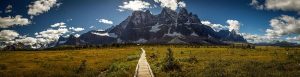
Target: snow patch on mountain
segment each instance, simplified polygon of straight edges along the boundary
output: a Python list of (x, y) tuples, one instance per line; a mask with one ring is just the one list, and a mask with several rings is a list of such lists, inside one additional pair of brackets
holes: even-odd
[(59, 41), (58, 44), (62, 44), (66, 43), (66, 41)]
[(119, 36), (114, 33), (113, 33), (103, 32), (105, 33), (92, 32), (92, 34), (100, 36), (105, 36), (109, 37), (116, 38)]
[(119, 36), (114, 33), (108, 33), (109, 35), (109, 37), (117, 38)]
[(176, 37), (184, 36), (180, 33), (174, 32), (171, 34), (170, 33), (163, 35), (166, 36), (175, 37), (178, 36)]
[(136, 43), (146, 43), (148, 40), (141, 38), (138, 40), (133, 42)]
[(193, 36), (200, 36), (194, 32), (190, 35)]
[(109, 34), (107, 33), (99, 33), (93, 32), (91, 33), (99, 36), (109, 36)]
[(158, 28), (163, 25), (157, 23), (156, 25), (152, 26), (151, 30), (150, 31), (150, 32), (154, 32), (155, 33), (159, 31), (160, 30), (162, 29)]

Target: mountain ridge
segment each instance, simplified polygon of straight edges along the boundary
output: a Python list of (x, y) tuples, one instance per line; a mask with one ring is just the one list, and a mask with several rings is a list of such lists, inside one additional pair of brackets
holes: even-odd
[(86, 44), (102, 44), (125, 43), (136, 43), (159, 44), (174, 44), (172, 43), (181, 44), (225, 44), (229, 42), (239, 42), (248, 43), (242, 36), (238, 34), (234, 31), (222, 30), (218, 32), (215, 31), (210, 27), (201, 23), (201, 21), (196, 14), (190, 12), (185, 8), (180, 8), (179, 12), (174, 11), (168, 8), (163, 8), (160, 14), (154, 15), (148, 10), (144, 11), (134, 11), (131, 16), (129, 16), (123, 21), (118, 25), (104, 31), (99, 31), (93, 30), (83, 34), (78, 38)]

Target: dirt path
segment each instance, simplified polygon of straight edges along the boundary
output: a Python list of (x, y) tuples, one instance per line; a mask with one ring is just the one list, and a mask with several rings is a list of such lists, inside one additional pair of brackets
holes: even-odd
[(142, 48), (141, 47), (142, 53), (136, 68), (135, 75), (134, 77), (154, 77), (154, 76), (150, 67), (149, 63), (147, 62), (145, 50)]

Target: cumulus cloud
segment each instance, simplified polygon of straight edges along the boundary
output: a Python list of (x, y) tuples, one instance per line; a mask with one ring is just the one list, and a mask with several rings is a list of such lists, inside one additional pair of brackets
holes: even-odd
[(239, 32), (241, 24), (239, 21), (235, 20), (227, 20), (228, 26), (229, 24), (228, 29), (231, 31), (236, 30), (234, 31)]
[(50, 26), (53, 27), (59, 27), (63, 28), (68, 27), (64, 24), (67, 24), (63, 22), (59, 22), (61, 23), (57, 23)]
[(178, 2), (178, 0), (153, 0), (157, 3), (160, 3), (160, 6), (163, 7), (169, 8), (173, 10), (175, 10), (179, 7), (186, 7), (186, 6), (185, 2), (181, 1), (182, 2)]
[(34, 16), (36, 16), (48, 11), (53, 7), (56, 6), (58, 6), (62, 3), (58, 3), (57, 0), (38, 0), (34, 2), (32, 3), (34, 4), (29, 5), (29, 7), (28, 14)]
[(239, 33), (250, 43), (264, 43), (262, 42), (266, 43), (271, 42), (274, 40), (276, 39), (270, 38), (266, 37), (268, 36), (254, 34), (244, 33)]
[(69, 29), (64, 28), (61, 28), (57, 29), (48, 29), (44, 31), (38, 32), (40, 33), (35, 33), (36, 37), (38, 40), (39, 42), (40, 40), (40, 44), (49, 44), (50, 43), (58, 40), (60, 36), (61, 36), (71, 31), (67, 30)]
[(295, 34), (300, 34), (300, 18), (297, 18), (285, 15), (281, 15), (283, 16), (277, 17), (275, 18), (270, 20), (271, 29), (267, 29), (266, 32), (267, 34), (266, 35), (270, 37), (276, 38), (280, 37), (284, 35)]
[(233, 30), (237, 32), (238, 34), (240, 29), (241, 23), (237, 20), (228, 20), (225, 22), (229, 25), (227, 26), (228, 25), (214, 24), (209, 21), (201, 21), (201, 23), (210, 27), (216, 31), (218, 32), (218, 31), (222, 30), (226, 30), (233, 31)]
[(99, 19), (99, 22), (102, 23), (112, 25), (113, 23), (114, 22), (106, 19)]
[(300, 36), (297, 36), (293, 37), (287, 37), (286, 40), (290, 42), (300, 42)]
[(180, 2), (178, 2), (178, 6), (181, 7), (186, 7), (186, 3), (182, 1)]
[(1, 31), (0, 32), (0, 41), (8, 41), (13, 40), (20, 35), (18, 34), (20, 33), (15, 32), (17, 31), (11, 30), (3, 30)]
[(260, 4), (257, 0), (251, 0), (253, 1), (249, 4), (252, 6), (256, 8), (256, 9), (260, 9), (260, 10), (264, 9), (264, 6)]
[(37, 43), (37, 39), (32, 37), (26, 37), (24, 38), (16, 39), (15, 42), (20, 43), (22, 43), (24, 45), (30, 45), (31, 46)]
[(12, 5), (8, 5), (6, 8), (5, 13), (9, 13), (12, 12), (12, 7), (13, 9)]
[(177, 2), (178, 4), (177, 0), (154, 0), (155, 2), (160, 3), (160, 4), (161, 7), (165, 7), (169, 8), (173, 10), (176, 10), (178, 6)]
[[(67, 23), (61, 22), (60, 23), (56, 23), (52, 25), (50, 25), (52, 28), (48, 29), (47, 30), (35, 33), (35, 37), (36, 41), (35, 43), (39, 46), (36, 46), (36, 48), (41, 48), (39, 47), (47, 46), (49, 44), (54, 42), (58, 40), (60, 36), (62, 36), (66, 35), (71, 32), (68, 28), (65, 27), (67, 27), (66, 24)], [(78, 31), (80, 29), (73, 28), (75, 27), (70, 27), (70, 29)], [(55, 29), (51, 29), (54, 28), (57, 28)], [(34, 44), (34, 41), (30, 41), (33, 42)]]
[(275, 10), (290, 11), (295, 11), (300, 12), (300, 0), (267, 0), (265, 4), (266, 8), (269, 9)]
[(213, 31), (217, 31), (218, 33), (218, 31), (228, 29), (228, 27), (226, 26), (224, 26), (220, 24), (213, 24), (209, 21), (201, 21), (201, 23), (210, 27), (213, 29), (215, 30)]
[(124, 2), (123, 5), (119, 6), (119, 9), (118, 10), (122, 12), (123, 11), (127, 10), (134, 11), (140, 11), (150, 8), (150, 6), (151, 4), (147, 2), (140, 0), (133, 0), (135, 1)]
[(290, 11), (295, 11), (299, 13), (300, 15), (300, 0), (266, 0), (264, 4), (263, 2), (262, 5), (259, 1), (258, 3), (258, 0), (251, 0), (253, 1), (249, 4), (257, 8), (258, 9), (262, 9), (275, 10)]
[[(5, 43), (7, 45), (15, 44), (20, 43), (24, 45), (29, 46), (33, 48), (38, 48), (49, 47), (50, 44), (54, 43), (58, 40), (60, 36), (67, 36), (73, 31), (78, 32), (84, 30), (84, 28), (76, 28), (72, 27), (68, 28), (64, 27), (61, 27), (62, 25), (65, 26), (65, 23), (61, 22), (62, 23), (57, 23), (50, 26), (53, 27), (46, 30), (40, 32), (36, 32), (34, 37), (27, 37), (26, 35), (24, 36), (19, 35), (18, 33), (12, 30), (4, 30), (0, 31), (0, 41), (1, 43)], [(79, 34), (75, 34), (75, 37), (79, 37), (80, 36)], [(56, 28), (57, 29), (52, 29), (52, 28)], [(73, 30), (71, 31), (69, 30)]]
[(2, 17), (4, 18), (0, 17), (0, 28), (7, 28), (17, 25), (21, 25), (22, 26), (27, 25), (31, 23), (27, 18), (22, 18), (22, 16), (21, 15), (17, 15), (14, 17), (10, 17), (12, 16), (6, 17)]
[(75, 28), (76, 27), (71, 27), (68, 29), (75, 31), (76, 32), (80, 32), (86, 29), (83, 28), (79, 28), (81, 27)]

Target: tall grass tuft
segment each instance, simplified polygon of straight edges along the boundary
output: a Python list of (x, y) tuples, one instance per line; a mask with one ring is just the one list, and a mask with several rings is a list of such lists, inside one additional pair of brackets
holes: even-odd
[(180, 66), (178, 62), (176, 60), (173, 55), (173, 51), (169, 48), (168, 49), (168, 53), (167, 51), (166, 57), (163, 63), (163, 69), (162, 70), (167, 72), (170, 71), (180, 71)]
[(86, 64), (87, 60), (82, 60), (80, 65), (77, 71), (75, 72), (78, 74), (84, 72), (86, 68)]

